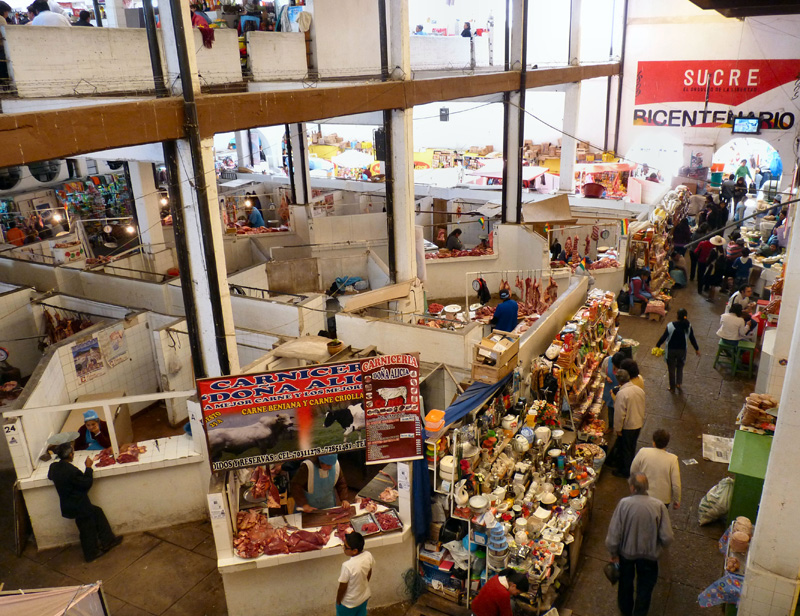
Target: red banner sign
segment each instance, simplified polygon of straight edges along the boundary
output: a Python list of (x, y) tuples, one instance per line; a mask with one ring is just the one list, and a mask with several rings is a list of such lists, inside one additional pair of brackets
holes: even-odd
[(719, 60), (697, 61), (638, 61), (635, 100), (636, 105), (672, 102), (705, 102), (707, 93), (709, 103), (737, 106), (771, 90), (800, 80), (800, 59), (785, 59), (781, 60)]
[(420, 407), (418, 354), (404, 354), (369, 358), (362, 361), (367, 433), (367, 463), (375, 463), (423, 458)]
[(317, 365), (272, 372), (198, 380), (197, 384), (212, 468), (215, 472), (331, 453), (368, 448), (368, 460), (373, 462), (422, 457), (418, 362), (418, 355), (394, 355), (374, 357), (352, 362)]

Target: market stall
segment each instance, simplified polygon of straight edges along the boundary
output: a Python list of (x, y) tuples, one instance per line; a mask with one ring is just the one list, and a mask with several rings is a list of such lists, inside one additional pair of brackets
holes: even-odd
[[(533, 364), (529, 391), (523, 375), (499, 375), (497, 382), (475, 382), (444, 411), (431, 410), (426, 417), (426, 453), (432, 488), (432, 520), (427, 539), (419, 552), (418, 570), (429, 591), (468, 607), (482, 586), (494, 573), (510, 565), (527, 574), (531, 589), (517, 598), (517, 607), (527, 613), (542, 613), (551, 607), (576, 570), (584, 529), (589, 517), (595, 483), (605, 457), (602, 436), (604, 427), (594, 403), (603, 389), (596, 376), (600, 360), (618, 347), (614, 322), (617, 315), (613, 292), (593, 291), (574, 319), (567, 323), (545, 356)], [(515, 343), (512, 337), (495, 358), (498, 366), (515, 353)], [(562, 417), (561, 404), (564, 396), (576, 407)]]
[[(408, 462), (422, 457), (419, 362), (416, 355), (369, 356), (366, 352), (339, 363), (302, 365), (277, 371), (197, 381), (213, 477), (208, 499), (220, 570), (225, 586), (229, 614), (251, 614), (267, 603), (281, 605), (282, 614), (302, 614), (319, 610), (335, 596), (344, 535), (355, 530), (362, 534), (377, 563), (373, 573), (371, 606), (395, 603), (404, 572), (411, 566), (413, 555), (411, 519), (411, 469)], [(355, 496), (348, 490), (344, 470), (355, 455), (357, 465), (376, 465), (372, 480)], [(297, 579), (314, 579), (315, 592), (297, 595)], [(335, 476), (335, 482), (325, 483), (329, 474)]]
[(616, 199), (622, 199), (627, 193), (628, 179), (632, 171), (636, 169), (637, 164), (629, 162), (612, 162), (602, 163), (587, 163), (575, 165), (576, 183), (576, 192), (589, 197), (600, 197)]

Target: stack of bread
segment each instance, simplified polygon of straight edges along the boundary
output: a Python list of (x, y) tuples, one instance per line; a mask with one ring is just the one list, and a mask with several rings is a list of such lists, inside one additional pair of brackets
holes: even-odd
[(753, 427), (761, 430), (765, 430), (774, 432), (775, 426), (775, 417), (779, 402), (778, 398), (769, 394), (763, 394), (751, 393), (746, 400), (741, 422), (743, 426)]

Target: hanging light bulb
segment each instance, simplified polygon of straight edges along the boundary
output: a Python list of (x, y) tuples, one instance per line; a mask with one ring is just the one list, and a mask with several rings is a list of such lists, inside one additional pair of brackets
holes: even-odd
[(246, 199), (245, 201), (245, 205), (248, 207), (252, 205), (252, 203), (250, 199)]
[(61, 221), (62, 220), (62, 216), (59, 214), (57, 213), (52, 216), (52, 220), (57, 223)]
[(162, 206), (166, 206), (168, 204), (168, 200), (167, 197), (161, 197), (160, 202), (160, 203)]
[(126, 231), (130, 234), (134, 234), (136, 230), (134, 226), (133, 225), (129, 225), (126, 227)]

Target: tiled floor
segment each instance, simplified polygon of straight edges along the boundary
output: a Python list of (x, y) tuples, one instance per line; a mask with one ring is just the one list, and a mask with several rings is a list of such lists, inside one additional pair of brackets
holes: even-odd
[[(701, 527), (697, 523), (697, 506), (703, 494), (726, 474), (726, 465), (701, 460), (701, 433), (706, 432), (730, 436), (733, 432), (733, 419), (754, 382), (715, 371), (711, 368), (717, 341), (715, 333), (724, 299), (712, 306), (690, 289), (678, 292), (670, 318), (680, 306), (687, 308), (703, 354), (700, 358), (690, 354), (686, 370), (684, 394), (674, 395), (667, 391), (664, 361), (648, 354), (665, 326), (634, 317), (622, 317), (621, 334), (641, 342), (637, 356), (647, 387), (647, 418), (640, 445), (648, 445), (653, 430), (663, 426), (673, 434), (669, 449), (682, 459), (695, 458), (699, 464), (681, 467), (683, 486), (683, 507), (672, 515), (676, 541), (663, 557), (650, 615), (708, 615), (696, 605), (696, 595), (720, 574), (721, 562), (716, 543), (724, 528), (723, 522)], [(7, 589), (69, 585), (102, 579), (113, 616), (221, 616), (227, 614), (221, 578), (216, 569), (213, 539), (208, 523), (188, 524), (142, 534), (126, 536), (122, 545), (93, 563), (84, 563), (78, 546), (37, 553), (34, 543), (29, 544), (22, 557), (14, 556), (10, 498), (13, 473), (0, 473), (0, 535), (6, 540), (0, 544), (0, 580)], [(603, 472), (597, 491), (592, 518), (583, 546), (581, 564), (571, 588), (565, 594), (564, 606), (572, 609), (575, 616), (609, 616), (617, 614), (615, 592), (601, 572), (608, 557), (604, 545), (607, 526), (617, 501), (627, 493), (626, 482)]]
[[(636, 357), (645, 381), (647, 396), (646, 420), (639, 446), (649, 446), (652, 432), (662, 426), (672, 434), (668, 449), (682, 460), (692, 458), (698, 461), (697, 465), (680, 465), (684, 500), (680, 510), (670, 512), (676, 540), (660, 560), (659, 582), (655, 590), (650, 611), (650, 616), (707, 615), (712, 612), (697, 605), (697, 595), (721, 574), (722, 563), (716, 541), (725, 530), (724, 522), (719, 522), (701, 527), (697, 520), (697, 508), (704, 493), (726, 475), (727, 465), (702, 460), (701, 434), (706, 433), (733, 436), (733, 423), (745, 397), (753, 389), (754, 381), (742, 376), (732, 379), (727, 370), (719, 371), (712, 369), (718, 339), (715, 335), (726, 298), (720, 298), (712, 306), (691, 287), (677, 292), (668, 317), (673, 320), (678, 307), (687, 308), (702, 355), (689, 354), (684, 379), (684, 394), (671, 394), (667, 389), (666, 365), (663, 359), (652, 356), (650, 350), (663, 332), (666, 322), (661, 324), (636, 317), (622, 316), (620, 331), (621, 335), (641, 342)], [(608, 558), (604, 542), (610, 518), (619, 499), (627, 495), (627, 482), (603, 471), (597, 489), (592, 518), (582, 549), (581, 564), (574, 583), (565, 595), (563, 606), (573, 610), (574, 616), (610, 616), (619, 614), (616, 605), (616, 588), (610, 585), (602, 572)]]

